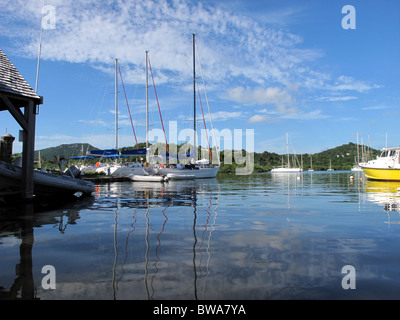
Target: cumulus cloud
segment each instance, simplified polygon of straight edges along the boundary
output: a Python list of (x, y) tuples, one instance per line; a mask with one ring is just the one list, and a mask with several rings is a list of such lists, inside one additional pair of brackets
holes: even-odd
[(295, 100), (288, 91), (275, 87), (261, 88), (251, 89), (253, 88), (236, 87), (228, 91), (228, 97), (233, 101), (247, 105), (275, 105), (277, 109), (277, 112), (282, 113), (294, 112), (297, 110), (293, 107), (289, 107), (295, 105)]
[(249, 124), (256, 123), (266, 123), (271, 121), (271, 117), (264, 115), (257, 114), (249, 118), (248, 122)]
[[(210, 71), (208, 82), (229, 85), (232, 79), (238, 77), (244, 82), (249, 81), (265, 85), (266, 82), (287, 83), (305, 71), (300, 65), (318, 58), (321, 53), (317, 50), (299, 48), (303, 41), (300, 36), (243, 15), (235, 14), (214, 4), (204, 5), (200, 2), (193, 2), (180, 0), (132, 1), (116, 0), (111, 3), (107, 1), (86, 1), (50, 0), (45, 3), (55, 7), (56, 29), (43, 30), (42, 59), (80, 63), (88, 63), (100, 69), (111, 72), (113, 60), (117, 57), (126, 65), (126, 82), (143, 84), (144, 54), (145, 50), (149, 50), (158, 84), (176, 81), (190, 80), (192, 59), (191, 34), (196, 33), (201, 60), (204, 68)], [(0, 20), (0, 35), (11, 36), (17, 40), (19, 53), (32, 58), (36, 58), (38, 43), (42, 1), (4, 0), (6, 3)], [(12, 21), (21, 21), (16, 30), (10, 30), (9, 25), (15, 25)]]

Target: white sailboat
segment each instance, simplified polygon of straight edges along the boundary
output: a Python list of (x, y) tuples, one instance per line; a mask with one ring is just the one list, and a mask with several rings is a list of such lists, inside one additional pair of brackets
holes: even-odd
[(331, 158), (330, 160), (330, 164), (328, 169), (326, 170), (329, 171), (334, 171), (334, 169), (332, 167), (331, 162)]
[(359, 146), (358, 133), (357, 131), (357, 157), (355, 165), (352, 167), (351, 171), (356, 172), (361, 172), (363, 171), (359, 164), (360, 164), (359, 150)]
[(287, 164), (286, 166), (282, 165), (282, 167), (277, 168), (273, 168), (271, 171), (271, 173), (297, 173), (302, 172), (302, 168), (296, 167), (291, 167), (290, 164), (289, 148), (288, 143), (288, 133), (286, 133), (287, 155)]
[[(151, 164), (151, 169), (153, 173), (158, 175), (165, 176), (169, 179), (183, 180), (190, 179), (210, 178), (214, 178), (220, 169), (218, 156), (218, 166), (210, 166), (208, 161), (200, 160), (196, 160), (197, 156), (196, 145), (194, 146), (193, 163), (188, 166), (176, 165), (168, 164), (170, 165), (158, 164)], [(194, 105), (194, 133), (196, 137), (196, 71), (195, 67), (196, 63), (195, 56), (196, 52), (195, 47), (195, 34), (193, 34), (193, 83)], [(146, 138), (148, 135), (148, 119), (147, 115), (148, 109), (148, 98), (147, 87), (148, 89), (147, 80), (148, 74), (147, 70), (148, 66), (148, 54), (146, 51), (146, 122)], [(146, 139), (146, 145), (147, 143), (147, 137)]]
[[(118, 150), (118, 140), (119, 136), (118, 131), (118, 59), (115, 59), (115, 149), (95, 150), (88, 151), (88, 155), (99, 157), (99, 161), (94, 165), (81, 166), (80, 169), (83, 173), (93, 172), (98, 173), (102, 173), (113, 176), (122, 176), (127, 177), (133, 174), (138, 175), (145, 175), (145, 167), (140, 163), (135, 162), (125, 163), (118, 163), (118, 159), (122, 159), (131, 155), (144, 155), (146, 151), (141, 150), (123, 151), (119, 155)], [(101, 160), (110, 160), (110, 159), (115, 161), (112, 163), (102, 163)]]

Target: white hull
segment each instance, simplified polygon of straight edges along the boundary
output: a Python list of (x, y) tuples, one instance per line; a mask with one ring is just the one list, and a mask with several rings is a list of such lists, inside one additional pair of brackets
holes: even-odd
[(357, 165), (358, 166), (354, 166), (351, 170), (353, 172), (362, 172), (363, 171), (361, 167)]
[(88, 173), (94, 173), (110, 175), (115, 176), (121, 176), (128, 177), (131, 175), (145, 175), (145, 168), (141, 164), (133, 163), (128, 164), (101, 164), (98, 168), (94, 165), (85, 166), (81, 166), (79, 169), (83, 174)]
[(198, 167), (195, 169), (189, 169), (167, 168), (160, 168), (156, 169), (158, 174), (168, 176), (166, 177), (171, 177), (171, 179), (194, 179), (211, 178), (215, 178), (219, 170), (219, 167)]
[(175, 180), (187, 180), (194, 179), (197, 177), (194, 175), (188, 174), (184, 174), (168, 173), (167, 176), (168, 179)]
[(146, 174), (145, 170), (146, 168), (140, 164), (134, 163), (130, 163), (132, 164), (124, 165), (119, 165), (113, 166), (111, 174), (113, 176), (121, 176), (128, 177), (132, 175), (144, 175)]
[(297, 173), (302, 172), (302, 169), (300, 168), (275, 168), (271, 170), (271, 173)]
[[(61, 195), (72, 194), (77, 192), (81, 192), (85, 194), (89, 194), (95, 191), (95, 185), (91, 182), (76, 178), (73, 178), (68, 176), (34, 171), (33, 175), (34, 187), (34, 194), (38, 196), (43, 195), (47, 196), (60, 194)], [(19, 188), (21, 187), (22, 173), (22, 168), (0, 161), (0, 175), (1, 179), (0, 188), (5, 190), (10, 187)]]
[(164, 182), (168, 181), (168, 178), (163, 176), (153, 175), (130, 175), (129, 177), (132, 181), (143, 182)]

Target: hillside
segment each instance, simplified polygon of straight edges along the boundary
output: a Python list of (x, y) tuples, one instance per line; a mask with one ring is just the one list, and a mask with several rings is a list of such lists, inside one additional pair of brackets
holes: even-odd
[[(349, 142), (348, 144), (329, 149), (319, 153), (298, 155), (296, 157), (298, 166), (302, 165), (304, 170), (308, 170), (311, 166), (311, 158), (312, 160), (312, 166), (315, 171), (327, 170), (331, 164), (333, 170), (349, 170), (354, 166), (357, 156), (357, 144)], [(63, 144), (59, 146), (40, 150), (42, 162), (48, 161), (52, 162), (55, 156), (68, 159), (72, 156), (85, 155), (87, 150), (98, 150), (98, 148), (86, 143), (76, 143), (74, 144)], [(254, 153), (255, 172), (265, 172), (270, 170), (274, 167), (278, 167), (282, 165), (282, 159), (286, 163), (287, 159), (287, 155), (281, 155), (265, 151), (263, 153)], [(362, 151), (361, 145), (359, 148), (360, 162), (362, 154), (368, 154), (368, 159), (374, 158), (381, 153), (379, 150), (371, 149)], [(235, 163), (231, 164), (223, 164), (219, 172), (223, 173), (233, 173), (237, 165)], [(35, 151), (35, 160), (38, 160), (38, 151)], [(223, 163), (223, 158), (224, 152), (221, 152), (221, 162)], [(294, 155), (290, 155), (290, 159), (294, 159)], [(130, 148), (122, 148), (125, 149), (132, 149)]]
[[(349, 142), (349, 143), (312, 155), (312, 164), (314, 170), (328, 170), (331, 161), (332, 169), (339, 170), (349, 170), (353, 167), (356, 162), (357, 156), (357, 144)], [(364, 161), (370, 160), (376, 158), (381, 152), (378, 150), (364, 147), (364, 151), (362, 151), (362, 147), (359, 145), (359, 154), (360, 162), (363, 160), (362, 157), (364, 154)], [(306, 154), (307, 155), (303, 155), (303, 161), (304, 165), (303, 167), (306, 171), (310, 166), (310, 156)]]
[[(98, 149), (87, 143), (76, 143), (72, 144), (63, 144), (56, 147), (52, 147), (40, 150), (41, 161), (53, 161), (55, 157), (63, 157), (67, 159), (73, 156), (85, 155), (87, 150), (96, 150)], [(38, 158), (38, 151), (35, 151), (34, 157), (36, 161)]]
[[(290, 155), (290, 159), (296, 158), (297, 166), (301, 166), (301, 162), (304, 170), (311, 168), (311, 160), (312, 162), (312, 168), (316, 171), (323, 171), (328, 169), (331, 163), (332, 168), (335, 170), (350, 170), (356, 162), (357, 156), (357, 144), (349, 142), (349, 143), (318, 153), (312, 154), (295, 155)], [(265, 151), (262, 153), (254, 153), (255, 171), (262, 172), (269, 171), (274, 167), (278, 167), (282, 165), (282, 157), (285, 164), (287, 160), (287, 155), (280, 155)], [(363, 153), (366, 157), (366, 161), (377, 157), (376, 156), (380, 154), (379, 150), (368, 148), (368, 153), (365, 147), (364, 153), (359, 145), (359, 154), (360, 162)], [(232, 172), (227, 168), (222, 167), (223, 171)]]

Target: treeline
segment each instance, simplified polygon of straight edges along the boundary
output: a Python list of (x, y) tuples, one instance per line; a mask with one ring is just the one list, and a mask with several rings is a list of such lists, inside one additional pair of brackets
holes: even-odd
[[(292, 154), (289, 155), (290, 163), (291, 167), (300, 167), (305, 171), (311, 168), (316, 171), (325, 171), (332, 167), (335, 171), (342, 170), (349, 170), (358, 162), (364, 162), (376, 158), (380, 153), (380, 151), (375, 149), (363, 147), (350, 142), (350, 143), (320, 152), (321, 153), (296, 155)], [(254, 153), (254, 172), (266, 172), (275, 167), (279, 167), (283, 165), (287, 166), (287, 155), (281, 155), (265, 151), (261, 153)], [(222, 164), (219, 173), (235, 173), (235, 168), (239, 166), (234, 159), (232, 164)], [(242, 154), (244, 154), (245, 150), (242, 150)]]
[[(319, 153), (298, 155), (290, 154), (289, 157), (291, 166), (302, 167), (304, 171), (312, 167), (316, 171), (323, 171), (331, 168), (335, 170), (350, 170), (356, 163), (358, 157), (361, 161), (367, 161), (376, 157), (381, 152), (375, 149), (362, 147), (350, 142), (350, 143), (330, 149), (324, 151)], [(42, 167), (47, 167), (52, 165), (57, 159), (62, 158), (68, 159), (73, 156), (86, 154), (86, 150), (98, 150), (90, 144), (75, 143), (77, 144), (64, 144), (57, 147), (47, 148), (40, 151)], [(276, 167), (287, 165), (287, 155), (281, 155), (271, 152), (265, 151), (261, 153), (254, 152), (253, 156), (254, 162), (254, 172), (267, 172)], [(247, 153), (244, 149), (236, 154), (237, 158), (235, 160), (235, 152), (229, 151), (219, 151), (221, 167), (218, 173), (235, 173), (236, 167), (242, 167), (248, 164), (242, 162), (250, 159), (244, 159)], [(186, 144), (174, 145), (172, 144), (168, 146), (170, 150), (175, 150), (178, 152), (182, 147), (189, 148)], [(198, 148), (198, 152), (201, 156), (209, 159), (209, 150)], [(136, 146), (120, 148), (119, 151), (146, 147), (144, 143), (140, 143)], [(122, 161), (140, 161), (139, 157), (122, 159)], [(213, 163), (216, 163), (217, 156), (215, 148), (212, 152)], [(37, 163), (39, 152), (35, 151), (35, 159)], [(166, 149), (165, 145), (159, 144), (162, 150)], [(99, 159), (95, 159), (88, 162), (95, 162)], [(226, 160), (225, 155), (229, 155)], [(157, 147), (156, 143), (153, 147)], [(21, 156), (17, 154), (13, 156)]]

